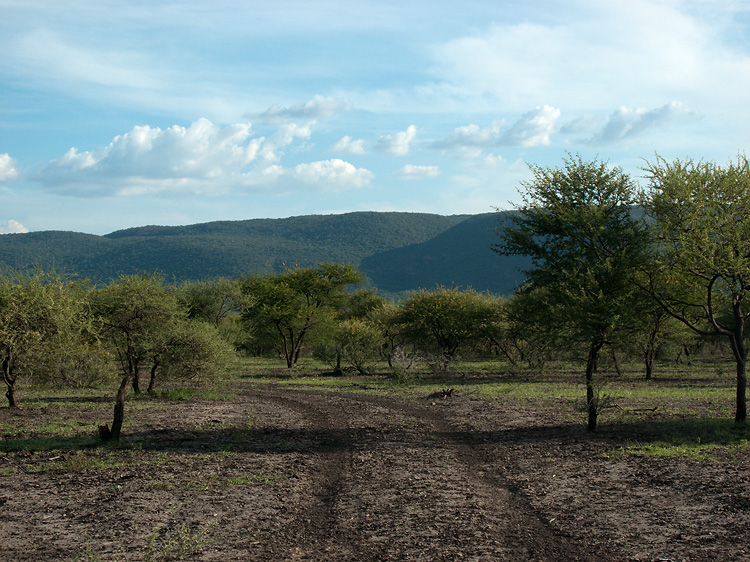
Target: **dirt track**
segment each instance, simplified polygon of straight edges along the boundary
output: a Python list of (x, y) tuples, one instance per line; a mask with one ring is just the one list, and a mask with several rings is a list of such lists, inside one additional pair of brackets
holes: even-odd
[(210, 542), (190, 560), (454, 560), (563, 561), (586, 560), (750, 560), (747, 536), (750, 529), (750, 462), (742, 457), (720, 467), (685, 460), (603, 456), (617, 445), (617, 435), (589, 435), (583, 427), (557, 424), (552, 413), (537, 413), (468, 397), (403, 399), (371, 394), (327, 392), (256, 386), (232, 402), (191, 401), (136, 413), (127, 439), (141, 445), (113, 452), (124, 460), (120, 468), (33, 472), (39, 463), (72, 463), (70, 458), (51, 459), (42, 454), (0, 457), (0, 468), (15, 467), (11, 476), (0, 477), (0, 556), (4, 560), (71, 560), (87, 551), (89, 560), (144, 560), (149, 552), (148, 537), (153, 534), (157, 546), (187, 530), (195, 536), (203, 529)]

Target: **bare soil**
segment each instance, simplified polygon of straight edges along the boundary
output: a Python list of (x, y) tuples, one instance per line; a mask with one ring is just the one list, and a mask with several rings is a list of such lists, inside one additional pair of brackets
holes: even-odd
[[(121, 446), (82, 452), (0, 453), (0, 559), (10, 561), (121, 560), (376, 561), (402, 560), (449, 561), (750, 561), (750, 459), (747, 450), (703, 461), (614, 454), (628, 437), (616, 429), (590, 433), (580, 424), (561, 422), (555, 411), (538, 412), (515, 403), (464, 396), (403, 398), (376, 392), (333, 392), (247, 383), (232, 402), (192, 400), (139, 409), (128, 402), (130, 421)], [(97, 424), (109, 418), (110, 402), (75, 412), (0, 409), (0, 423), (22, 423), (25, 417), (70, 415)]]

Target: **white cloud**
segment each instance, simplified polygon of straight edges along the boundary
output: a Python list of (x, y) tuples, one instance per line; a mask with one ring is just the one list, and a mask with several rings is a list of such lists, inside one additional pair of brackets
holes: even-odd
[(407, 155), (410, 149), (410, 143), (416, 138), (417, 130), (416, 125), (410, 125), (406, 130), (390, 135), (385, 135), (380, 137), (375, 145), (375, 149), (384, 153), (400, 156)]
[(560, 115), (560, 110), (550, 106), (547, 105), (537, 108), (524, 114), (509, 130), (504, 133), (500, 139), (500, 144), (504, 145), (528, 147), (533, 146), (546, 145), (550, 145), (550, 136), (556, 122)]
[(492, 123), (489, 127), (482, 128), (475, 124), (457, 127), (445, 139), (436, 142), (431, 145), (433, 148), (444, 149), (449, 149), (471, 147), (484, 147), (496, 145), (500, 137), (501, 121), (497, 121)]
[(332, 150), (339, 153), (345, 153), (357, 155), (363, 155), (367, 152), (364, 147), (364, 140), (362, 139), (353, 140), (350, 136), (344, 136), (332, 146)]
[(565, 123), (560, 127), (559, 132), (566, 135), (581, 134), (587, 133), (600, 125), (602, 121), (602, 117), (598, 115), (593, 115), (589, 114), (587, 115), (580, 116)]
[(339, 191), (367, 186), (374, 176), (372, 172), (339, 159), (316, 161), (287, 168), (277, 163), (280, 158), (279, 149), (299, 139), (308, 139), (311, 135), (310, 126), (284, 122), (271, 137), (252, 138), (250, 123), (219, 126), (206, 119), (199, 119), (188, 127), (174, 126), (164, 129), (140, 126), (114, 138), (108, 146), (89, 151), (82, 151), (72, 148), (60, 158), (50, 162), (35, 174), (32, 178), (55, 190), (66, 194), (84, 196), (101, 196), (112, 195), (131, 196), (170, 192), (218, 195), (236, 189), (246, 190), (250, 188), (260, 190), (280, 189), (289, 191), (311, 189), (326, 191)]
[(0, 234), (26, 233), (28, 233), (28, 229), (24, 225), (17, 221), (11, 219), (8, 221), (6, 226), (0, 226)]
[(263, 159), (270, 162), (275, 162), (279, 160), (281, 156), (278, 150), (291, 144), (297, 139), (309, 139), (312, 134), (312, 124), (292, 123), (284, 123), (280, 124), (277, 130), (267, 139), (259, 153)]
[(318, 119), (331, 117), (338, 113), (350, 110), (351, 104), (339, 98), (327, 97), (316, 95), (314, 98), (304, 103), (288, 107), (274, 105), (259, 115), (263, 120), (270, 123), (276, 123), (289, 121), (308, 120), (314, 121)]
[(482, 148), (497, 146), (515, 146), (526, 147), (550, 144), (550, 136), (561, 113), (559, 109), (546, 105), (525, 113), (507, 130), (502, 132), (503, 121), (496, 121), (486, 128), (473, 124), (455, 128), (447, 137), (432, 144), (431, 148), (456, 150), (460, 156), (467, 158), (479, 158), (483, 156)]
[[(727, 39), (747, 35), (742, 4), (648, 0), (616, 0), (597, 2), (573, 0), (546, 18), (525, 18), (501, 20), (477, 32), (453, 39), (434, 48), (432, 73), (436, 78), (434, 90), (440, 89), (445, 97), (486, 110), (496, 107), (517, 111), (529, 102), (542, 103), (548, 100), (572, 113), (603, 109), (623, 103), (653, 103), (664, 96), (684, 100), (692, 105), (723, 99), (737, 104), (739, 95), (746, 95), (750, 82), (750, 61), (745, 42)], [(726, 84), (726, 88), (716, 88), (716, 84)]]
[(414, 179), (419, 179), (436, 177), (440, 175), (440, 170), (438, 166), (412, 165), (405, 165), (400, 171), (401, 178), (409, 180)]
[(621, 107), (612, 113), (604, 126), (585, 142), (592, 145), (609, 144), (631, 140), (649, 131), (686, 117), (692, 115), (691, 110), (685, 105), (677, 102), (673, 102), (655, 109)]
[(250, 188), (262, 190), (287, 191), (296, 191), (302, 189), (311, 189), (317, 191), (335, 192), (364, 187), (370, 184), (375, 175), (369, 170), (356, 167), (350, 163), (339, 159), (326, 160), (300, 164), (290, 169), (286, 169), (278, 165), (272, 165), (257, 171), (248, 172), (242, 176), (243, 184)]
[(62, 157), (47, 164), (33, 178), (52, 188), (74, 194), (108, 194), (122, 192), (123, 189), (153, 191), (183, 187), (199, 191), (208, 189), (208, 184), (239, 173), (257, 157), (265, 138), (250, 138), (250, 123), (243, 123), (220, 127), (205, 119), (199, 119), (187, 128), (175, 125), (166, 129), (137, 126), (127, 133), (116, 136), (108, 146), (91, 151), (82, 151), (72, 148)]
[(15, 167), (16, 161), (6, 153), (0, 155), (0, 181), (11, 181), (16, 179), (18, 175), (17, 169)]

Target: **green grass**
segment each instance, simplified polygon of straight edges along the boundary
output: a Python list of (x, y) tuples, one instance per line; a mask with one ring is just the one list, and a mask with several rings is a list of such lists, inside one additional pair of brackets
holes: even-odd
[(658, 457), (672, 457), (681, 456), (697, 461), (701, 461), (721, 455), (733, 455), (740, 452), (750, 452), (750, 424), (736, 424), (733, 420), (724, 418), (696, 418), (694, 419), (668, 419), (650, 422), (639, 421), (634, 423), (619, 425), (614, 424), (604, 429), (606, 433), (615, 434), (626, 433), (634, 436), (625, 440), (625, 445), (607, 454), (614, 456), (621, 455), (640, 455)]

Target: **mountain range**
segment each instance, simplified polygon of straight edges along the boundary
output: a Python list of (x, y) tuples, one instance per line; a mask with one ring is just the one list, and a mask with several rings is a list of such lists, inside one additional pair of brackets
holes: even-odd
[(308, 267), (323, 262), (336, 262), (354, 264), (367, 276), (367, 285), (377, 287), (382, 294), (397, 295), (406, 291), (438, 286), (457, 286), (500, 294), (510, 294), (523, 279), (522, 271), (530, 262), (524, 258), (501, 256), (491, 250), (497, 239), (495, 231), (507, 217), (506, 213), (449, 216), (421, 213), (382, 212), (355, 212), (336, 215), (313, 215), (276, 219), (254, 219), (239, 221), (222, 221), (183, 226), (146, 226), (116, 231), (103, 236), (63, 231), (49, 231), (0, 235), (0, 269), (23, 269), (34, 266), (61, 271), (103, 283), (124, 274), (159, 271), (168, 281), (203, 280), (280, 271), (287, 267)]

